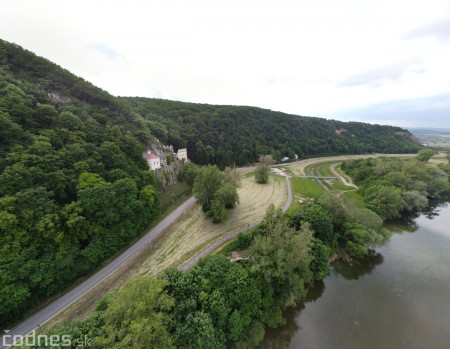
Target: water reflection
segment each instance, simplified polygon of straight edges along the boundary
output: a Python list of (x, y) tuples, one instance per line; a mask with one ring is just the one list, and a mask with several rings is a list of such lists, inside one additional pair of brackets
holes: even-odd
[(362, 276), (371, 273), (377, 265), (383, 263), (384, 257), (379, 253), (373, 250), (369, 250), (369, 252), (367, 256), (350, 267), (347, 263), (341, 262), (336, 264), (334, 268), (335, 272), (342, 276), (347, 280), (358, 280)]
[(261, 349), (276, 349), (289, 348), (292, 338), (300, 329), (300, 328), (295, 320), (296, 318), (304, 308), (304, 305), (299, 306), (301, 307), (295, 309), (291, 308), (287, 310), (284, 314), (286, 321), (284, 325), (275, 329), (267, 329), (266, 334), (269, 338), (261, 344), (258, 348)]
[(385, 227), (392, 232), (401, 234), (406, 232), (410, 233), (414, 233), (419, 229), (419, 225), (417, 219), (421, 216), (431, 220), (440, 215), (442, 209), (446, 208), (450, 199), (450, 195), (446, 195), (439, 198), (430, 199), (427, 207), (420, 212), (403, 212), (402, 217), (398, 219), (391, 220), (385, 223)]
[(384, 224), (384, 227), (388, 229), (391, 232), (399, 234), (406, 233), (412, 233), (416, 232), (419, 228), (419, 226), (417, 222), (416, 221), (417, 216), (414, 214), (409, 214), (411, 215), (406, 215), (400, 219), (392, 220)]
[(320, 280), (315, 282), (313, 286), (309, 289), (304, 302), (294, 308), (288, 308), (284, 313), (284, 318), (286, 319), (286, 323), (282, 326), (275, 329), (266, 329), (266, 340), (257, 348), (262, 349), (282, 349), (289, 348), (293, 336), (302, 329), (295, 320), (305, 307), (307, 303), (315, 302), (317, 300), (322, 296), (325, 290), (325, 284), (323, 280)]
[(314, 286), (310, 289), (309, 290), (307, 294), (305, 303), (311, 302), (315, 302), (316, 300), (322, 296), (325, 290), (325, 284), (323, 280), (320, 280), (315, 282)]
[(435, 217), (439, 216), (440, 212), (442, 209), (447, 207), (450, 200), (450, 195), (446, 195), (446, 196), (436, 199), (434, 199), (430, 200), (428, 207), (423, 212), (428, 219), (432, 219)]

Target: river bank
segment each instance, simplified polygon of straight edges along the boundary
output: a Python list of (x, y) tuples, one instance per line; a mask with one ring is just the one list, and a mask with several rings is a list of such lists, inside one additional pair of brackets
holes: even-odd
[(448, 325), (450, 318), (450, 302), (448, 296), (450, 292), (450, 255), (448, 251), (450, 247), (450, 207), (444, 202), (420, 216), (388, 224), (389, 228), (395, 233), (387, 243), (374, 251), (357, 265), (350, 266), (342, 262), (336, 263), (329, 276), (322, 281), (316, 283), (309, 293), (306, 302), (300, 306), (286, 311), (286, 324), (276, 329), (269, 329), (260, 348), (412, 348), (446, 348), (450, 340)]

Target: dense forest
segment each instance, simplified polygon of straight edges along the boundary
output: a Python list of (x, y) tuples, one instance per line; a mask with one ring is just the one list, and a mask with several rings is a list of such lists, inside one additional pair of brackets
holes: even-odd
[(416, 153), (420, 147), (408, 131), (397, 127), (374, 125), (356, 122), (344, 122), (313, 117), (296, 116), (259, 108), (240, 106), (220, 106), (178, 102), (158, 99), (138, 98), (121, 98), (129, 103), (132, 108), (143, 117), (154, 135), (163, 142), (172, 144), (177, 148), (187, 148), (189, 157), (198, 164), (216, 164), (222, 167), (235, 165), (240, 166), (256, 162), (260, 155), (271, 154), (278, 163), (285, 156), (294, 159), (296, 153), (300, 158), (343, 154), (388, 153)]
[(296, 154), (302, 157), (343, 153), (388, 152), (412, 152), (419, 148), (408, 132), (399, 128), (332, 121), (288, 115), (258, 108), (213, 106), (137, 98), (116, 98), (60, 67), (16, 45), (0, 40), (0, 305), (0, 324), (6, 324), (15, 321), (34, 305), (70, 284), (79, 276), (91, 272), (104, 260), (143, 231), (160, 211), (158, 187), (155, 177), (148, 169), (141, 152), (157, 138), (178, 148), (187, 146), (189, 155), (194, 162), (218, 164), (221, 168), (232, 164), (240, 165), (255, 162), (260, 154), (273, 154), (275, 159)]
[(0, 323), (5, 324), (18, 318), (39, 301), (50, 296), (82, 275), (92, 270), (124, 244), (142, 232), (159, 212), (159, 195), (155, 179), (142, 157), (143, 144), (152, 138), (135, 114), (113, 97), (52, 63), (16, 46), (0, 41), (0, 298)]

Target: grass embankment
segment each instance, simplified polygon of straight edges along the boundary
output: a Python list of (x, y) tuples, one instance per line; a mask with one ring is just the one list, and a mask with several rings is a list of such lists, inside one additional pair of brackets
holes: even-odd
[(161, 195), (161, 204), (162, 210), (164, 214), (171, 211), (189, 198), (192, 194), (192, 189), (186, 182), (180, 182), (175, 184), (168, 186), (165, 190)]
[(359, 155), (349, 155), (333, 156), (318, 158), (314, 158), (302, 160), (290, 163), (286, 165), (282, 165), (288, 167), (292, 171), (293, 175), (304, 176), (306, 175), (305, 169), (308, 165), (321, 163), (332, 162), (336, 163), (341, 162), (348, 160), (366, 158), (371, 158), (384, 156), (389, 157), (397, 157), (404, 158), (416, 156), (416, 154), (361, 154)]
[(294, 212), (299, 210), (302, 204), (313, 200), (318, 198), (325, 190), (322, 186), (313, 179), (299, 178), (290, 178), (291, 183), (292, 195), (293, 199), (292, 204), (288, 212)]
[[(345, 192), (355, 191), (355, 187), (347, 185), (340, 179), (329, 179), (319, 180), (293, 177), (291, 181), (293, 196), (293, 204), (288, 212), (294, 212), (298, 210), (302, 204), (318, 198), (326, 190), (337, 190)], [(334, 177), (338, 175), (346, 179), (351, 183), (348, 177), (340, 168), (340, 163), (345, 160), (364, 157), (360, 154), (355, 156), (343, 156), (305, 160), (287, 165), (286, 168), (290, 170), (293, 175), (304, 176), (313, 176)]]
[(306, 175), (315, 176), (319, 176), (332, 177), (336, 175), (331, 171), (330, 167), (335, 164), (340, 163), (340, 162), (333, 161), (331, 162), (325, 162), (312, 164), (308, 165), (305, 167), (305, 171)]
[[(331, 177), (335, 177), (339, 175), (345, 178), (348, 178), (339, 170), (339, 166), (342, 161), (329, 161), (325, 162), (317, 163), (306, 165), (304, 168), (304, 173), (308, 176)], [(340, 191), (354, 190), (355, 188), (344, 183), (339, 179), (318, 179), (315, 181), (322, 186), (322, 189), (324, 185), (328, 190), (342, 190)], [(336, 172), (333, 171), (332, 167), (334, 167)]]

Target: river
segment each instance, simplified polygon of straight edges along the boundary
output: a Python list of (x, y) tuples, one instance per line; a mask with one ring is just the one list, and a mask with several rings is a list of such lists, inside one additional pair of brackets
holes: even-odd
[(395, 232), (388, 242), (369, 256), (358, 265), (352, 266), (342, 263), (336, 264), (328, 277), (318, 283), (310, 290), (307, 301), (296, 309), (291, 309), (286, 312), (286, 324), (276, 329), (268, 329), (260, 349), (277, 348), (349, 348), (450, 348), (450, 206), (442, 203), (433, 207), (429, 212), (409, 221), (390, 225), (389, 228)]

